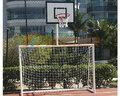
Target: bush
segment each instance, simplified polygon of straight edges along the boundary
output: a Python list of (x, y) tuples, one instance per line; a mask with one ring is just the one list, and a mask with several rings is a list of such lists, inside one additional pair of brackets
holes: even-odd
[[(30, 87), (31, 88), (35, 89), (36, 87), (36, 89), (43, 88), (45, 83), (44, 80), (46, 80), (49, 84), (50, 87), (54, 88), (56, 84), (56, 83), (60, 83), (63, 82), (63, 77), (65, 81), (67, 78), (66, 87), (64, 86), (63, 86), (64, 88), (68, 87), (69, 86), (68, 81), (68, 77), (69, 79), (73, 77), (71, 74), (72, 70), (76, 70), (74, 66), (67, 65), (69, 66), (62, 66), (64, 67), (58, 66), (44, 66), (30, 67), (29, 68), (25, 67), (25, 71), (28, 72), (26, 71), (32, 72), (31, 74), (35, 77), (33, 78), (37, 78), (35, 80), (31, 78), (30, 79), (28, 75), (28, 77), (32, 84), (28, 84), (26, 81), (26, 85)], [(40, 74), (38, 74), (35, 73), (39, 73)], [(36, 75), (35, 75), (33, 74), (37, 74)], [(33, 85), (35, 86), (30, 86)]]
[(96, 64), (96, 68), (95, 66), (96, 70), (95, 68), (96, 72), (96, 85), (99, 89), (101, 86), (105, 86), (109, 85), (109, 84), (112, 80), (115, 76), (116, 77), (117, 72), (115, 66), (114, 66), (111, 64)]
[[(26, 80), (24, 77), (25, 83), (29, 88), (37, 89), (42, 88), (43, 88), (45, 83), (44, 80), (46, 80), (53, 89), (56, 84), (57, 83), (63, 83), (63, 88), (71, 88), (72, 83), (73, 85), (73, 81), (74, 79), (74, 83), (78, 84), (81, 81), (84, 87), (85, 86), (87, 85), (87, 77), (88, 69), (87, 65), (79, 65), (78, 67), (73, 65), (59, 66), (58, 64), (57, 66), (53, 65), (54, 66), (38, 66), (32, 67), (30, 65), (28, 69), (28, 67), (24, 67), (24, 71), (28, 72), (29, 70), (29, 74), (25, 74), (25, 75), (29, 75)], [(97, 88), (101, 88), (99, 87), (104, 86), (110, 85), (109, 84), (113, 78), (114, 77), (116, 76), (116, 70), (115, 66), (108, 64), (96, 64), (96, 84)], [(3, 74), (4, 76), (3, 81), (4, 79), (4, 86), (5, 90), (15, 90), (15, 85), (14, 85), (16, 80), (19, 80), (19, 68), (17, 67), (6, 67), (8, 68), (4, 68)], [(29, 84), (25, 81), (28, 81), (29, 78)], [(31, 78), (31, 73), (33, 77), (34, 76), (35, 77)], [(35, 74), (38, 73), (40, 74)], [(32, 79), (35, 78), (37, 79)], [(51, 82), (52, 81), (54, 82)]]
[(113, 64), (117, 69), (117, 57), (115, 57), (113, 58), (107, 62), (110, 64)]
[(18, 67), (7, 67), (3, 69), (3, 82), (4, 90), (7, 90), (5, 91), (10, 90), (15, 90), (16, 89), (15, 85), (15, 81), (20, 80), (19, 69)]
[(12, 38), (10, 38), (8, 42), (8, 62), (6, 65), (6, 46), (5, 45), (6, 41), (4, 41), (3, 46), (4, 44), (3, 49), (4, 49), (3, 52), (4, 50), (3, 59), (3, 66), (6, 67), (14, 67), (19, 66), (19, 62), (18, 53), (17, 47), (19, 43), (19, 39), (16, 37)]
[[(63, 88), (71, 88), (71, 86), (73, 83), (74, 82), (70, 80), (74, 80), (76, 83), (76, 84), (82, 80), (81, 82), (83, 83), (83, 86), (87, 85), (87, 82), (84, 81), (88, 79), (84, 77), (87, 77), (87, 73), (86, 75), (87, 70), (87, 66), (85, 65), (79, 65), (77, 70), (77, 66), (69, 65), (65, 65), (67, 66), (33, 66), (35, 67), (31, 66), (27, 67), (25, 65), (24, 70), (25, 72), (29, 72), (29, 74), (24, 74), (25, 78), (26, 76), (27, 78), (28, 79), (24, 78), (24, 84), (28, 86), (30, 88), (35, 89), (44, 88), (45, 81), (43, 80), (46, 80), (49, 84), (50, 87), (54, 88), (57, 82), (58, 83), (63, 83)], [(31, 79), (31, 74), (34, 77), (32, 78)], [(28, 80), (29, 78), (29, 82), (28, 84)], [(82, 72), (80, 71), (81, 69), (82, 71)], [(39, 74), (36, 74), (37, 73)]]
[[(15, 67), (19, 66), (19, 61), (18, 54), (19, 56), (18, 51), (18, 46), (21, 45), (26, 45), (27, 43), (26, 44), (27, 41), (26, 36), (18, 35), (16, 35), (11, 38), (9, 38), (8, 45), (8, 64), (6, 64), (6, 41), (3, 42), (3, 50), (4, 48), (3, 52), (4, 50), (3, 61), (3, 66), (6, 67)], [(30, 34), (32, 35), (28, 35), (28, 44), (31, 45), (51, 45), (52, 44), (52, 40), (51, 36), (47, 36), (35, 34)], [(54, 43), (55, 45), (55, 40), (53, 41)]]

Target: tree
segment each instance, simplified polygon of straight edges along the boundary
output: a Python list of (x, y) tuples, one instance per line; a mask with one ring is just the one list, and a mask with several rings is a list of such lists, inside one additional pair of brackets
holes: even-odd
[(117, 25), (110, 25), (109, 28), (108, 32), (109, 30), (109, 34), (106, 41), (106, 45), (105, 46), (109, 48), (110, 48), (110, 53), (112, 58), (117, 56)]
[(89, 19), (89, 18), (84, 20), (84, 18), (85, 14), (81, 14), (78, 10), (78, 14), (75, 15), (75, 22), (72, 24), (70, 24), (68, 25), (70, 29), (74, 31), (75, 41), (75, 43), (78, 43), (78, 34), (79, 34), (81, 30), (85, 30), (86, 28), (86, 23)]
[(93, 27), (94, 28), (90, 29), (94, 31), (92, 32), (95, 36), (100, 38), (99, 46), (100, 48), (100, 55), (101, 57), (101, 53), (103, 52), (101, 52), (103, 48), (109, 48), (110, 49), (111, 57), (113, 57), (117, 55), (117, 25), (108, 24), (110, 23), (106, 20), (99, 20), (96, 22), (97, 21), (92, 21), (93, 25)]

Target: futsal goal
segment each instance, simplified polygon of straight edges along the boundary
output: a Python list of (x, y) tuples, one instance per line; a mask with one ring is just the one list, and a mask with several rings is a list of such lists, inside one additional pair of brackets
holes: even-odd
[(54, 91), (59, 91), (78, 90), (82, 90), (80, 89), (89, 90), (93, 92), (97, 91), (96, 90), (95, 85), (95, 72), (94, 53), (94, 44), (76, 44), (74, 45), (20, 45), (19, 48), (19, 53), (20, 71), (21, 91), (21, 96), (25, 93), (45, 92)]

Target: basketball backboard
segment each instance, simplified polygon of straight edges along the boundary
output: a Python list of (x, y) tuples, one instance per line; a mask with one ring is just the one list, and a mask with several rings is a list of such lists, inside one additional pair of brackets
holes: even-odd
[(69, 15), (68, 23), (73, 23), (74, 21), (74, 11), (75, 7), (74, 9), (74, 3), (72, 2), (67, 3), (69, 2), (60, 2), (46, 1), (46, 23), (49, 24), (55, 24), (59, 23), (59, 21), (57, 17), (58, 13), (59, 14), (65, 18), (67, 18)]

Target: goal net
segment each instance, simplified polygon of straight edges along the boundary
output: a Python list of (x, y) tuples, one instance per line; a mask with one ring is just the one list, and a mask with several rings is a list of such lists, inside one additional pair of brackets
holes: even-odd
[(91, 92), (95, 92), (95, 74), (94, 55), (94, 45), (92, 44), (79, 44), (75, 45), (20, 45), (19, 48), (19, 54), (20, 68), (20, 72), (21, 90), (21, 94), (26, 93), (34, 92), (51, 91), (71, 90), (87, 89), (93, 91)]

